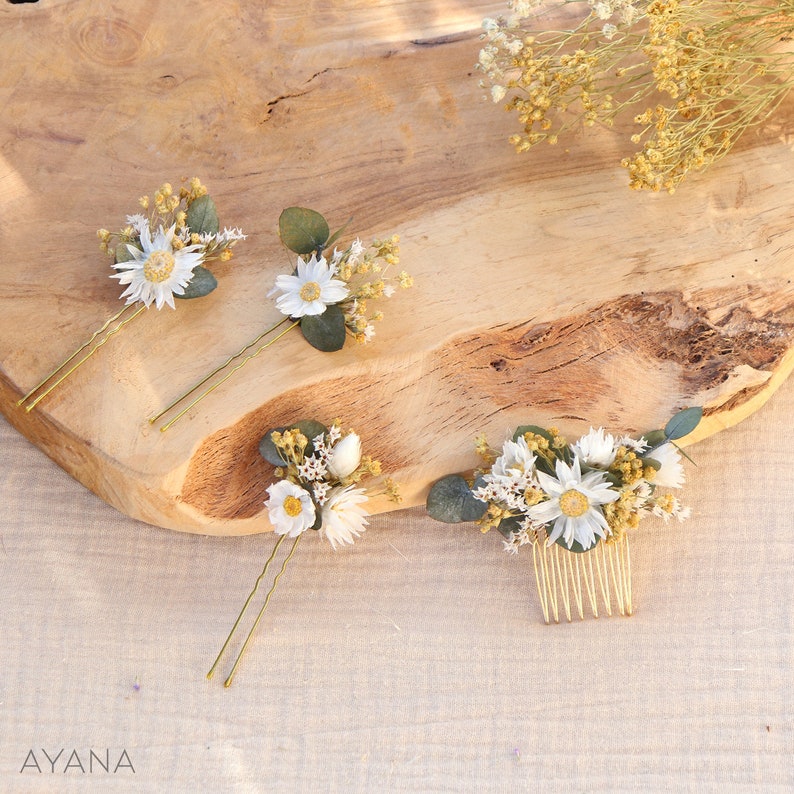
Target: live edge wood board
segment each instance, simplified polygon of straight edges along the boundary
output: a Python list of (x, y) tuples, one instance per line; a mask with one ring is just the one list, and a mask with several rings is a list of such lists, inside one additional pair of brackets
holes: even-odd
[[(53, 0), (19, 4), (0, 2), (0, 366), (2, 411), (11, 423), (81, 482), (121, 511), (155, 525), (202, 533), (241, 534), (270, 529), (263, 503), (273, 470), (257, 455), (258, 438), (271, 427), (302, 418), (342, 419), (402, 485), (405, 506), (421, 503), (435, 478), (474, 467), (473, 436), (484, 430), (495, 445), (518, 423), (555, 424), (571, 435), (597, 425), (628, 432), (657, 428), (682, 406), (705, 405), (707, 414), (696, 439), (730, 425), (758, 408), (794, 366), (794, 225), (792, 221), (792, 101), (744, 137), (731, 155), (708, 173), (692, 177), (674, 196), (632, 193), (618, 160), (631, 151), (628, 129), (588, 131), (558, 148), (546, 147), (518, 156), (506, 141), (516, 120), (483, 98), (475, 71), (480, 19), (503, 11), (502, 3), (443, 0), (332, 0), (180, 4), (142, 0), (136, 3)], [(311, 206), (365, 239), (399, 232), (403, 266), (415, 276), (415, 288), (389, 299), (374, 343), (324, 355), (293, 333), (254, 360), (164, 434), (146, 420), (279, 317), (267, 294), (275, 277), (295, 264), (276, 237), (279, 212), (289, 205)], [(208, 185), (224, 222), (249, 232), (232, 261), (215, 268), (221, 285), (210, 297), (139, 316), (30, 414), (16, 407), (16, 400), (117, 310), (119, 289), (97, 244), (95, 229), (120, 227), (140, 195), (194, 174)], [(390, 509), (390, 502), (374, 500), (374, 512)]]

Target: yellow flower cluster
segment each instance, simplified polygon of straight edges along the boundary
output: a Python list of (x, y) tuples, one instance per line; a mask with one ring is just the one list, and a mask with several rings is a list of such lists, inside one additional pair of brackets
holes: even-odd
[[(271, 434), (271, 439), (274, 445), (278, 450), (282, 458), (287, 461), (287, 473), (297, 476), (297, 465), (303, 460), (305, 451), (309, 440), (299, 429), (288, 429), (283, 432), (273, 431)], [(277, 476), (281, 477), (285, 476), (285, 472), (281, 472)]]
[[(350, 295), (342, 304), (345, 315), (346, 325), (356, 342), (366, 345), (375, 333), (373, 323), (383, 320), (383, 312), (377, 311), (370, 314), (368, 308), (368, 301), (390, 296), (395, 290), (394, 282), (400, 289), (407, 289), (413, 286), (413, 278), (403, 270), (393, 278), (387, 276), (388, 269), (399, 264), (399, 236), (395, 234), (384, 240), (374, 240), (368, 248), (364, 249), (359, 240), (344, 253), (336, 264), (339, 277), (349, 285)], [(367, 276), (374, 276), (374, 278), (361, 280)]]
[(616, 452), (615, 459), (609, 469), (609, 471), (619, 477), (623, 483), (628, 486), (633, 485), (642, 479), (651, 481), (655, 475), (655, 468), (645, 465), (635, 452), (628, 449), (624, 446), (619, 446)]
[(619, 542), (628, 530), (634, 530), (638, 528), (641, 516), (638, 504), (639, 501), (633, 490), (621, 490), (619, 499), (614, 502), (602, 505), (602, 511), (611, 531), (605, 542)]
[[(487, 77), (482, 84), (496, 103), (507, 98), (506, 109), (516, 113), (523, 130), (509, 139), (519, 152), (544, 141), (555, 145), (560, 135), (576, 127), (600, 123), (611, 127), (618, 116), (630, 114), (641, 129), (631, 138), (642, 150), (622, 160), (634, 189), (673, 191), (689, 172), (705, 168), (730, 150), (742, 131), (766, 118), (779, 104), (792, 85), (790, 57), (780, 45), (794, 36), (794, 0), (654, 0), (650, 2), (591, 1), (589, 12), (574, 29), (537, 32), (525, 30), (521, 18), (484, 20), (486, 43), (481, 51), (478, 66)], [(669, 99), (659, 103), (659, 94)]]
[(176, 231), (171, 241), (173, 250), (180, 250), (189, 245), (202, 245), (204, 249), (204, 262), (214, 259), (227, 261), (233, 257), (232, 249), (238, 240), (246, 238), (239, 229), (226, 229), (220, 234), (200, 234), (187, 228), (188, 210), (194, 201), (209, 194), (207, 189), (197, 177), (193, 177), (176, 192), (171, 183), (165, 182), (155, 191), (152, 198), (148, 195), (141, 196), (138, 201), (141, 208), (147, 212), (146, 216), (139, 214), (127, 217), (128, 225), (114, 234), (104, 228), (97, 231), (102, 251), (112, 256), (116, 255), (117, 247), (111, 244), (114, 236), (124, 249), (128, 243), (140, 247), (139, 241), (143, 225), (154, 231), (161, 226), (166, 229), (174, 226)]

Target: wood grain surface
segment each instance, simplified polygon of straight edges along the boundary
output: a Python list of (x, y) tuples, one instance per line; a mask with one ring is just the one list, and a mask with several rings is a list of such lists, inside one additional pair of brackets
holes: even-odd
[[(702, 403), (708, 412), (697, 438), (738, 421), (761, 405), (794, 365), (794, 240), (791, 179), (793, 102), (789, 98), (773, 118), (747, 133), (730, 156), (706, 174), (693, 177), (673, 196), (630, 193), (619, 159), (632, 150), (625, 130), (592, 130), (561, 148), (544, 147), (519, 157), (506, 142), (516, 120), (482, 99), (475, 70), (480, 18), (501, 12), (502, 3), (431, 0), (397, 3), (380, 0), (198, 4), (193, 8), (149, 0), (133, 4), (92, 0), (43, 0), (25, 5), (0, 4), (0, 408), (12, 424), (90, 489), (125, 513), (162, 527), (216, 534), (243, 534), (269, 529), (262, 504), (272, 471), (256, 452), (260, 435), (273, 426), (303, 418), (342, 419), (403, 486), (405, 505), (421, 503), (435, 478), (476, 464), (471, 439), (484, 430), (496, 444), (518, 423), (555, 424), (572, 434), (596, 425), (629, 432), (659, 427), (677, 408)], [(354, 216), (350, 229), (365, 238), (400, 233), (403, 266), (414, 275), (416, 287), (389, 300), (374, 343), (325, 355), (292, 334), (251, 362), (165, 434), (147, 423), (148, 418), (280, 317), (266, 292), (292, 264), (276, 233), (280, 209), (295, 204), (319, 209), (335, 226)], [(118, 286), (97, 246), (96, 228), (117, 228), (142, 194), (197, 174), (216, 200), (223, 225), (239, 225), (250, 235), (230, 262), (215, 268), (221, 286), (204, 300), (179, 303), (177, 311), (151, 309), (127, 327), (30, 414), (16, 407), (16, 400), (118, 309)], [(376, 498), (374, 511), (392, 507)]]

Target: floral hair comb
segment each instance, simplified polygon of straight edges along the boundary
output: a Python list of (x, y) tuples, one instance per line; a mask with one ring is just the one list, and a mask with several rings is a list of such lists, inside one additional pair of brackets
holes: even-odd
[(449, 523), (476, 522), (484, 533), (495, 527), (504, 537), (505, 550), (515, 555), (522, 546), (531, 544), (536, 584), (545, 622), (559, 622), (562, 613), (569, 622), (575, 613), (583, 620), (587, 608), (598, 618), (601, 605), (608, 616), (616, 609), (622, 616), (633, 614), (629, 537), (646, 515), (684, 520), (691, 512), (671, 494), (658, 491), (663, 488), (681, 488), (685, 478), (677, 441), (694, 430), (702, 416), (702, 408), (688, 408), (676, 414), (664, 428), (636, 438), (615, 437), (599, 427), (570, 444), (553, 428), (520, 426), (499, 452), (490, 448), (484, 436), (477, 438), (477, 450), (486, 464), (470, 479), (451, 474), (434, 483), (427, 498), (427, 511), (432, 518)]
[[(366, 489), (357, 486), (367, 477), (380, 477), (382, 464), (368, 456), (362, 456), (360, 437), (351, 431), (344, 433), (338, 420), (329, 428), (314, 420), (305, 420), (288, 427), (271, 430), (260, 441), (259, 449), (265, 460), (275, 466), (275, 476), (281, 479), (267, 488), (269, 499), (265, 502), (270, 520), (278, 539), (225, 642), (207, 675), (208, 680), (212, 678), (224, 654), (285, 539), (294, 538), (292, 545), (275, 577), (262, 606), (238, 654), (225, 683), (226, 687), (230, 686), (242, 657), (303, 534), (310, 529), (317, 531), (328, 540), (334, 550), (338, 545), (351, 544), (366, 529), (368, 513), (363, 505), (368, 499)], [(385, 478), (384, 491), (393, 502), (400, 502), (397, 486), (391, 479)]]
[(225, 261), (231, 258), (233, 245), (246, 236), (237, 228), (220, 230), (215, 204), (198, 178), (193, 178), (175, 194), (170, 183), (164, 183), (155, 193), (152, 202), (148, 196), (140, 197), (139, 202), (146, 215), (140, 213), (127, 216), (127, 225), (116, 234), (102, 228), (97, 232), (102, 250), (113, 258), (113, 268), (119, 272), (110, 276), (126, 287), (120, 297), (126, 300), (124, 307), (108, 320), (65, 360), (16, 403), (30, 411), (92, 356), (118, 332), (153, 304), (158, 310), (167, 305), (174, 309), (176, 305), (174, 299), (193, 299), (205, 296), (217, 288), (217, 280), (205, 265), (213, 259)]
[(171, 411), (225, 370), (225, 374), (199, 394), (159, 429), (165, 431), (248, 362), (295, 328), (299, 328), (307, 342), (320, 351), (333, 352), (342, 349), (349, 335), (362, 345), (370, 342), (375, 333), (374, 323), (384, 318), (381, 311), (370, 312), (368, 304), (373, 300), (391, 296), (397, 288), (410, 288), (414, 281), (405, 270), (390, 278), (388, 270), (399, 263), (399, 241), (396, 235), (383, 240), (375, 240), (366, 248), (358, 237), (344, 249), (334, 248), (331, 256), (326, 259), (325, 252), (338, 241), (347, 224), (332, 234), (325, 218), (315, 210), (291, 206), (283, 211), (279, 219), (279, 235), (287, 249), (298, 255), (294, 271), (290, 274), (279, 275), (269, 296), (276, 296), (276, 308), (286, 317), (271, 326), (148, 420), (154, 423)]

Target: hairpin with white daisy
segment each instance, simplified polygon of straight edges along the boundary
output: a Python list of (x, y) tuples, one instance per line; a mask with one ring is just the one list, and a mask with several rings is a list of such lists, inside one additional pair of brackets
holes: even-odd
[(139, 199), (140, 206), (148, 214), (127, 215), (125, 227), (115, 234), (103, 228), (97, 232), (101, 250), (113, 257), (112, 267), (119, 272), (110, 275), (125, 287), (120, 297), (126, 299), (124, 307), (112, 317), (62, 363), (17, 402), (29, 412), (121, 329), (153, 304), (159, 310), (166, 306), (176, 309), (175, 299), (193, 299), (205, 296), (217, 288), (217, 279), (206, 266), (214, 258), (225, 262), (231, 258), (233, 245), (246, 237), (239, 228), (225, 228), (221, 232), (215, 204), (198, 178), (194, 177), (176, 193), (170, 183), (165, 183), (155, 192), (152, 202), (147, 195)]
[(319, 212), (304, 207), (291, 207), (282, 211), (279, 220), (279, 237), (289, 251), (297, 255), (293, 273), (279, 275), (268, 297), (275, 297), (276, 308), (285, 316), (227, 359), (149, 420), (152, 424), (178, 406), (221, 373), (226, 372), (159, 428), (165, 431), (248, 362), (295, 328), (299, 328), (307, 342), (319, 351), (334, 352), (342, 349), (349, 336), (360, 344), (368, 344), (375, 335), (375, 323), (383, 319), (382, 311), (371, 311), (369, 305), (374, 300), (391, 297), (398, 288), (407, 289), (413, 285), (413, 278), (404, 270), (392, 276), (387, 272), (399, 263), (399, 240), (397, 235), (374, 241), (366, 247), (358, 237), (343, 249), (334, 247), (348, 223), (332, 234), (328, 222)]
[(520, 426), (499, 451), (491, 449), (483, 435), (477, 439), (477, 450), (487, 466), (468, 478), (451, 474), (435, 483), (427, 496), (428, 515), (446, 523), (476, 522), (484, 533), (495, 527), (504, 537), (505, 550), (515, 555), (521, 546), (531, 544), (536, 583), (545, 621), (559, 622), (562, 610), (569, 622), (575, 612), (583, 619), (587, 604), (595, 617), (599, 616), (599, 596), (606, 614), (612, 615), (613, 601), (621, 615), (633, 614), (629, 535), (646, 515), (683, 520), (691, 513), (671, 493), (660, 493), (658, 488), (680, 488), (685, 480), (680, 448), (675, 442), (692, 432), (702, 419), (703, 409), (695, 407), (679, 411), (662, 430), (652, 431), (636, 439), (626, 436), (617, 437), (596, 428), (570, 445), (554, 427)]
[[(352, 431), (343, 432), (339, 419), (328, 427), (315, 420), (304, 420), (287, 427), (271, 430), (260, 440), (259, 449), (264, 459), (275, 467), (275, 475), (280, 479), (267, 488), (268, 498), (264, 504), (278, 540), (207, 676), (211, 678), (286, 537), (294, 538), (292, 545), (272, 583), (262, 606), (225, 682), (226, 687), (230, 686), (240, 661), (303, 534), (312, 528), (327, 539), (334, 550), (340, 545), (351, 544), (366, 530), (368, 513), (364, 505), (368, 499), (367, 491), (359, 485), (365, 477), (380, 477), (382, 473), (380, 462), (362, 454), (360, 437)], [(389, 477), (383, 481), (383, 491), (395, 504), (400, 501), (397, 486)]]

